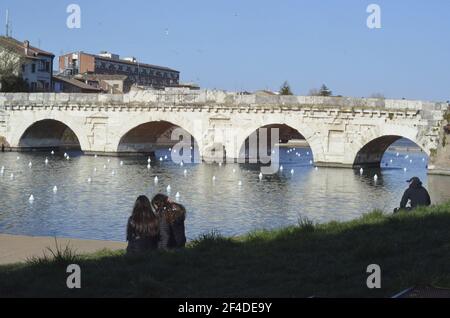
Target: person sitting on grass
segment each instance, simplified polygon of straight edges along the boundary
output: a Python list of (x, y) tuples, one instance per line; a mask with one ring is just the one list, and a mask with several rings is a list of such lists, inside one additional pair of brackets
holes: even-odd
[[(430, 196), (427, 190), (423, 186), (421, 181), (418, 177), (414, 177), (406, 181), (410, 183), (408, 190), (405, 191), (400, 204), (400, 209), (394, 209), (394, 213), (404, 210), (410, 211), (420, 206), (431, 206), (431, 201)], [(407, 207), (408, 202), (410, 202), (411, 207)]]
[(131, 215), (128, 221), (127, 228), (127, 239), (128, 243), (127, 250), (127, 255), (141, 254), (152, 250), (156, 250), (158, 246), (159, 236), (159, 219), (153, 212), (150, 201), (147, 196), (139, 196), (136, 201)]
[(152, 206), (159, 218), (160, 226), (160, 239), (158, 245), (159, 248), (164, 250), (181, 248), (185, 247), (186, 242), (185, 229), (186, 210), (183, 205), (171, 201), (167, 195), (159, 194), (152, 199)]

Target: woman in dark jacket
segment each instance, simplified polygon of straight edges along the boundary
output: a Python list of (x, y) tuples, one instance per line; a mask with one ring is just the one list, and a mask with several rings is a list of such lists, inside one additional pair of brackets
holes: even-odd
[(152, 211), (150, 200), (145, 196), (139, 196), (135, 203), (132, 214), (128, 220), (127, 229), (127, 242), (128, 240), (127, 254), (140, 254), (157, 249), (159, 238), (159, 221), (157, 216)]
[(152, 206), (158, 215), (160, 226), (160, 237), (158, 245), (159, 249), (176, 249), (185, 247), (186, 242), (185, 229), (186, 210), (182, 205), (171, 201), (167, 195), (159, 194), (152, 199)]

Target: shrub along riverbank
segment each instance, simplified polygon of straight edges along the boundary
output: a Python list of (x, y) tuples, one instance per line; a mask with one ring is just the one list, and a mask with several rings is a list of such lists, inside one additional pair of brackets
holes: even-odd
[[(191, 243), (185, 250), (174, 252), (154, 252), (145, 257), (133, 258), (125, 257), (123, 251), (115, 252), (106, 251), (86, 256), (76, 256), (69, 250), (63, 250), (55, 260), (44, 259), (0, 267), (0, 297), (45, 296), (71, 297), (230, 297), (389, 297), (404, 289), (421, 284), (450, 287), (450, 203), (392, 216), (377, 211), (350, 222), (335, 222), (319, 225), (306, 221), (299, 222), (298, 226), (272, 231), (258, 231), (239, 238), (225, 238), (215, 234), (206, 235)], [(69, 290), (66, 286), (66, 265), (75, 263), (81, 265), (81, 290)], [(369, 290), (365, 282), (369, 275), (366, 270), (369, 264), (378, 264), (381, 268), (381, 289)]]

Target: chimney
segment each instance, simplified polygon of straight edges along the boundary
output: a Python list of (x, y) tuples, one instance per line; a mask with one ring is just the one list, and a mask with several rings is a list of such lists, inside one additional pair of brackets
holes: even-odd
[(25, 40), (24, 43), (25, 55), (28, 55), (28, 51), (30, 46), (30, 44), (28, 40)]

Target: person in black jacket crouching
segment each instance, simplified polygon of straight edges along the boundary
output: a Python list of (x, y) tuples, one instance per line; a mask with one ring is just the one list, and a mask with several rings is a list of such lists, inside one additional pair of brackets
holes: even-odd
[[(404, 210), (411, 210), (417, 207), (422, 206), (431, 206), (431, 201), (430, 196), (427, 190), (423, 186), (421, 181), (418, 177), (414, 177), (407, 181), (407, 182), (411, 183), (410, 184), (409, 188), (405, 191), (400, 204), (400, 209), (394, 209), (394, 213)], [(410, 202), (410, 208), (407, 207), (408, 202)]]
[(152, 206), (159, 220), (160, 230), (158, 248), (165, 250), (172, 249), (184, 248), (186, 243), (185, 228), (186, 210), (183, 205), (171, 201), (167, 195), (159, 194), (152, 199)]

